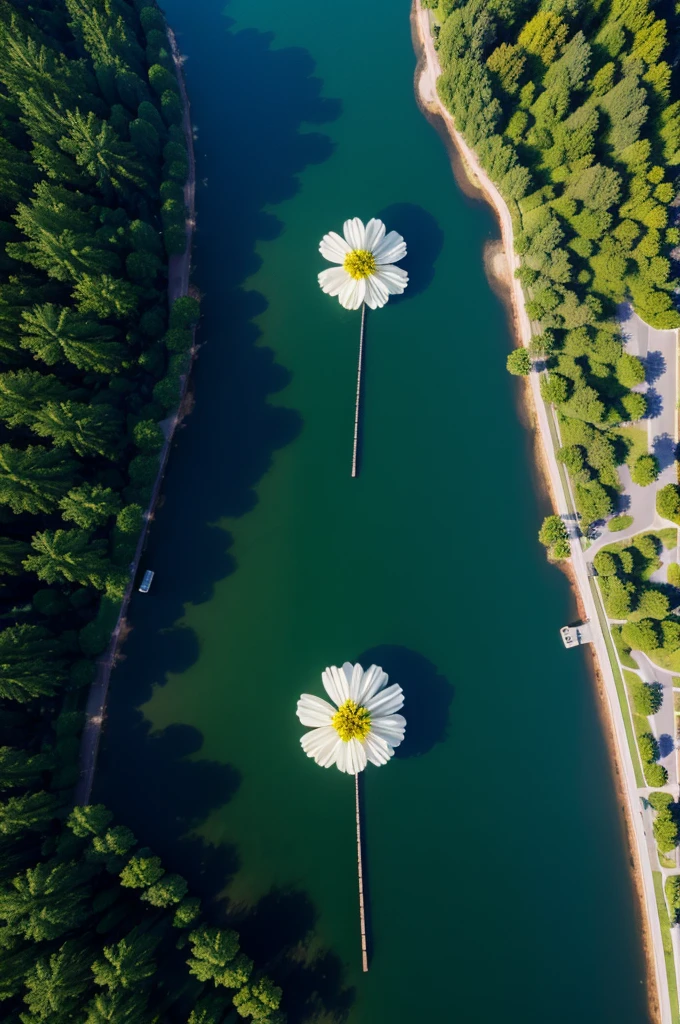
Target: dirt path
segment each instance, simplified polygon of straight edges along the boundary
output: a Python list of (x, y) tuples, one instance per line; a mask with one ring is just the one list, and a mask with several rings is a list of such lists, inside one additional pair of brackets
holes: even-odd
[[(82, 735), (79, 762), (79, 777), (75, 790), (74, 799), (76, 804), (87, 804), (91, 796), (95, 769), (106, 705), (110, 677), (125, 624), (125, 619), (150, 523), (158, 498), (175, 430), (181, 418), (187, 390), (190, 370), (181, 380), (179, 409), (163, 424), (166, 438), (160, 454), (160, 464), (144, 519), (144, 524), (130, 568), (130, 578), (123, 597), (118, 618), (107, 650), (96, 663), (96, 674), (89, 691), (86, 707), (86, 719)], [(186, 247), (183, 254), (170, 256), (168, 263), (168, 297), (170, 306), (177, 298), (188, 294), (191, 265), (191, 252), (195, 220), (195, 159), (189, 101), (183, 74), (180, 54), (173, 31), (169, 27), (167, 33), (170, 44), (183, 105), (183, 127), (187, 144), (189, 163), (189, 174), (184, 187), (185, 204), (187, 209), (186, 228)]]

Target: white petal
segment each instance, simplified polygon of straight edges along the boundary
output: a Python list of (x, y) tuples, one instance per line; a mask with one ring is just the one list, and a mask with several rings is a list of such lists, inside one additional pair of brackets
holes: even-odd
[(337, 267), (328, 269), (319, 273), (318, 278), (320, 286), (325, 293), (334, 296), (338, 295), (346, 281), (351, 279), (347, 273), (343, 268)]
[(380, 280), (378, 276), (373, 275), (366, 279), (366, 302), (370, 309), (382, 308), (388, 302), (389, 296), (389, 291), (386, 284)]
[(375, 218), (370, 220), (366, 226), (365, 241), (365, 246), (366, 250), (373, 252), (385, 236), (386, 229), (384, 223), (380, 220)]
[(301, 745), (309, 757), (313, 757), (317, 764), (323, 767), (329, 767), (336, 762), (339, 751), (343, 744), (333, 727), (328, 727), (315, 729), (301, 737)]
[(344, 675), (338, 671), (337, 667), (326, 668), (322, 674), (322, 683), (327, 693), (333, 702), (338, 706), (348, 699), (349, 694), (348, 685)]
[(373, 251), (377, 263), (388, 264), (401, 259), (407, 254), (407, 247), (403, 237), (393, 230), (386, 235)]
[(402, 269), (392, 265), (379, 265), (376, 269), (374, 277), (384, 284), (391, 295), (403, 293), (408, 284), (408, 274)]
[(330, 262), (341, 264), (343, 263), (346, 255), (351, 251), (350, 247), (347, 243), (340, 235), (335, 232), (330, 232), (324, 236), (319, 246), (320, 253)]
[(341, 741), (336, 755), (336, 763), (339, 770), (343, 772), (348, 772), (348, 759), (349, 755), (348, 750), (348, 743)]
[(364, 300), (366, 289), (366, 279), (355, 280), (348, 275), (347, 281), (343, 286), (338, 296), (339, 301), (344, 308), (351, 310), (356, 310), (360, 308)]
[(345, 221), (343, 229), (344, 236), (352, 250), (361, 250), (365, 249), (365, 244), (366, 232), (363, 222), (358, 218), (355, 218)]
[(358, 703), (359, 694), (363, 675), (363, 667), (359, 664), (352, 665), (347, 662), (343, 666), (349, 685), (351, 699)]
[(335, 712), (335, 708), (327, 702), (321, 698), (310, 694), (302, 694), (297, 705), (297, 715), (302, 724), (309, 727), (317, 727), (329, 725), (332, 717)]
[(362, 703), (371, 712), (371, 716), (375, 715), (380, 716), (385, 715), (389, 715), (399, 710), (404, 704), (403, 692), (401, 688), (398, 684), (393, 684)]
[(370, 732), (364, 741), (364, 748), (366, 752), (368, 760), (375, 765), (381, 765), (386, 764), (393, 755), (394, 751), (387, 741), (373, 732)]
[(400, 715), (394, 714), (392, 715), (371, 717), (371, 734), (375, 735), (384, 740), (392, 747), (396, 747), (402, 742), (405, 733), (406, 721), (404, 717)]
[(367, 754), (362, 743), (354, 737), (346, 743), (347, 751), (347, 771), (351, 774), (356, 774), (365, 769), (367, 762)]
[(364, 673), (357, 701), (360, 705), (365, 705), (365, 702), (384, 687), (388, 681), (388, 675), (379, 667), (375, 665), (371, 665), (369, 669)]

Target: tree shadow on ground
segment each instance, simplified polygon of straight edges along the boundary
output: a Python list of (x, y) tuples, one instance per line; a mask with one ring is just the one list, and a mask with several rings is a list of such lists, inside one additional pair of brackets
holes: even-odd
[(660, 470), (662, 471), (672, 465), (676, 460), (676, 442), (668, 433), (655, 436), (652, 442), (652, 451), (658, 460)]
[[(195, 280), (204, 297), (198, 339), (201, 348), (192, 381), (196, 402), (193, 413), (177, 434), (164, 487), (163, 503), (157, 511), (143, 565), (157, 569), (150, 595), (134, 595), (129, 612), (131, 632), (111, 681), (110, 705), (95, 786), (95, 799), (106, 801), (120, 822), (132, 826), (140, 841), (157, 849), (168, 869), (181, 872), (205, 902), (209, 918), (223, 924), (230, 909), (220, 897), (239, 867), (238, 851), (229, 843), (210, 844), (197, 834), (207, 818), (230, 800), (240, 785), (239, 772), (230, 765), (202, 758), (203, 736), (197, 728), (179, 723), (154, 732), (140, 709), (171, 674), (183, 673), (199, 660), (199, 639), (183, 622), (186, 605), (209, 601), (217, 584), (239, 569), (231, 551), (233, 538), (223, 521), (247, 515), (258, 503), (257, 487), (272, 465), (275, 453), (296, 439), (304, 425), (299, 412), (269, 400), (287, 387), (292, 375), (263, 341), (258, 319), (267, 309), (266, 298), (246, 285), (262, 264), (257, 245), (277, 238), (285, 227), (271, 208), (298, 193), (300, 172), (332, 155), (331, 139), (304, 126), (325, 124), (340, 116), (340, 102), (323, 98), (310, 53), (298, 48), (273, 49), (274, 36), (253, 30), (236, 31), (218, 3), (196, 6), (177, 37), (188, 58), (186, 70), (197, 137), (198, 224), (195, 252)], [(317, 913), (305, 892), (272, 892), (242, 917), (243, 948), (285, 986), (285, 1007), (291, 1022), (322, 1016), (328, 1021), (345, 1017), (354, 995), (343, 986), (343, 966), (333, 953), (320, 950), (313, 936)]]
[(408, 203), (397, 203), (383, 209), (376, 215), (385, 223), (388, 232), (394, 230), (403, 236), (407, 244), (407, 256), (397, 264), (409, 273), (409, 284), (404, 294), (390, 297), (390, 304), (396, 304), (412, 298), (426, 290), (434, 278), (436, 262), (443, 246), (444, 234), (434, 217), (421, 206)]
[(645, 370), (645, 379), (648, 384), (651, 384), (658, 380), (666, 372), (666, 361), (662, 352), (658, 351), (650, 351), (642, 360)]
[(389, 674), (390, 684), (399, 683), (404, 693), (404, 715), (407, 720), (405, 739), (395, 751), (395, 757), (402, 758), (420, 756), (429, 752), (436, 744), (444, 741), (447, 734), (450, 706), (454, 696), (454, 687), (436, 668), (431, 662), (419, 653), (398, 645), (381, 645), (363, 652), (357, 659), (365, 668), (373, 663), (380, 666)]
[(665, 757), (672, 752), (675, 748), (673, 737), (668, 734), (660, 734), (658, 740), (660, 757)]

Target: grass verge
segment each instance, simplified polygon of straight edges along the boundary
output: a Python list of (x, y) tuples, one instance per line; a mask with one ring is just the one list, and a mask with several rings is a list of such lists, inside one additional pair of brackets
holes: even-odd
[(678, 994), (670, 928), (670, 923), (663, 890), (663, 880), (660, 872), (652, 871), (657, 908), (661, 929), (665, 965), (669, 991), (671, 1012), (671, 1017), (673, 1024), (680, 1024), (680, 1009), (678, 1003)]
[(594, 579), (590, 578), (590, 583), (600, 624), (602, 629), (613, 674), (620, 708), (622, 715), (637, 787), (641, 788), (645, 786), (639, 755), (624, 684), (619, 667), (614, 646), (600, 597), (599, 590)]

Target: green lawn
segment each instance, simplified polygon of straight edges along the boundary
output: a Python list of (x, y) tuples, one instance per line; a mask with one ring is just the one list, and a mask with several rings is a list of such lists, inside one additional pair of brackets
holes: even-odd
[(611, 432), (611, 433), (622, 437), (627, 448), (627, 452), (625, 461), (631, 469), (635, 461), (642, 455), (648, 454), (648, 433), (646, 429), (638, 427), (631, 426), (620, 428)]
[(660, 921), (666, 971), (668, 982), (672, 1020), (673, 1024), (680, 1024), (680, 1011), (678, 1003), (678, 994), (673, 954), (669, 917), (663, 891), (663, 881), (661, 872), (652, 871), (658, 915)]
[(638, 670), (638, 665), (632, 657), (630, 651), (632, 649), (626, 646), (621, 637), (621, 626), (612, 626), (611, 631), (614, 644), (618, 653), (619, 659), (623, 666), (634, 670)]
[(649, 658), (657, 666), (671, 672), (680, 673), (680, 650), (670, 653), (662, 649), (658, 649), (647, 653)]
[(645, 785), (636, 741), (627, 700), (624, 684), (619, 667), (614, 646), (602, 605), (599, 590), (594, 579), (590, 578), (590, 583), (594, 598), (598, 616), (603, 632), (609, 658), (614, 677), (618, 700), (623, 718), (626, 735), (635, 775), (636, 785), (641, 788)]
[[(651, 732), (648, 718), (635, 710), (634, 695), (644, 684), (638, 675), (630, 671), (624, 670), (623, 675), (628, 696), (630, 712), (634, 731), (637, 740), (640, 735)], [(664, 866), (674, 866), (670, 864), (664, 864)], [(661, 852), (658, 856), (662, 857)]]

